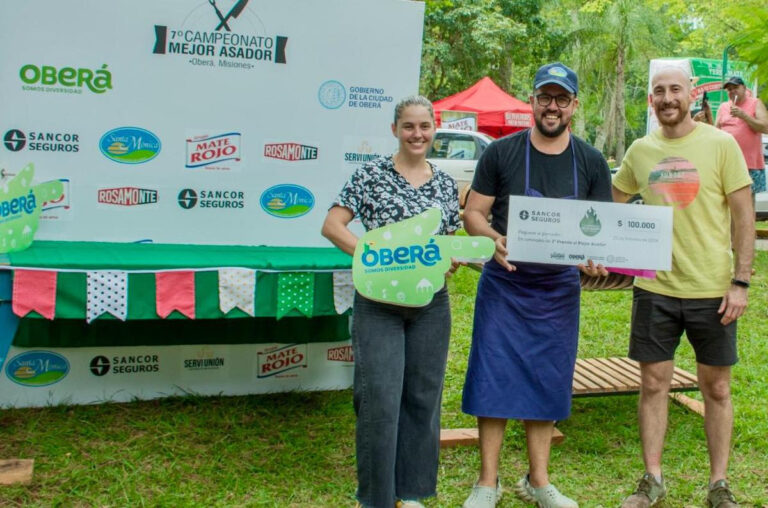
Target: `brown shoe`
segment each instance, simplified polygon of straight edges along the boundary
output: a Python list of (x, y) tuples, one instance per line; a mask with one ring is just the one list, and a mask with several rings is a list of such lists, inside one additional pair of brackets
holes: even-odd
[(713, 484), (709, 491), (707, 498), (708, 506), (711, 508), (730, 508), (739, 506), (734, 496), (731, 491), (726, 480), (719, 480)]
[(645, 473), (639, 482), (636, 491), (622, 502), (621, 508), (651, 508), (659, 505), (666, 495), (666, 489), (663, 484), (663, 478), (661, 483), (657, 482), (654, 476), (649, 473)]

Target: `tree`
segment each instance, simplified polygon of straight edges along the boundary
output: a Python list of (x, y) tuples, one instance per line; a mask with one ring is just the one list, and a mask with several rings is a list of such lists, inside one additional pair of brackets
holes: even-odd
[(440, 98), (462, 90), (484, 76), (489, 76), (500, 86), (510, 93), (525, 96), (530, 90), (531, 68), (535, 69), (540, 63), (558, 50), (562, 35), (558, 30), (554, 32), (546, 26), (540, 14), (542, 0), (427, 0), (425, 12), (425, 33), (422, 57), (422, 70), (420, 87), (422, 94), (434, 99)]
[[(583, 83), (580, 89), (582, 107), (586, 110), (582, 115), (594, 126), (591, 133), (585, 132), (579, 133), (587, 137), (594, 136), (594, 145), (606, 155), (620, 161), (623, 157), (627, 140), (628, 123), (625, 103), (627, 98), (645, 104), (648, 63), (651, 57), (671, 51), (672, 39), (665, 25), (674, 22), (660, 16), (658, 11), (645, 2), (628, 0), (591, 0), (584, 2), (562, 0), (558, 2), (570, 11), (569, 19), (572, 29), (566, 38), (568, 44), (562, 56), (570, 55)], [(645, 114), (636, 108), (632, 108), (633, 115), (629, 121), (629, 126), (634, 138), (644, 124)]]

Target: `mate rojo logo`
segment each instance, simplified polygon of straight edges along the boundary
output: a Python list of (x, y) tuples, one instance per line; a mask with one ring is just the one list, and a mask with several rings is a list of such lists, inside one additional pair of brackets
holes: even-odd
[(278, 64), (287, 64), (286, 51), (288, 37), (280, 35), (270, 35), (266, 33), (263, 21), (248, 5), (250, 0), (209, 0), (208, 4), (201, 5), (185, 16), (181, 26), (154, 25), (155, 41), (153, 53), (160, 55), (170, 55), (195, 56), (188, 61), (193, 65), (251, 69), (261, 62), (272, 62)]
[(158, 203), (158, 191), (153, 189), (143, 189), (132, 187), (121, 187), (115, 188), (99, 189), (97, 198), (99, 203), (115, 205), (129, 206)]
[(291, 345), (269, 351), (257, 353), (258, 378), (264, 378), (279, 375), (294, 369), (307, 367), (307, 344), (300, 345)]
[(231, 132), (212, 136), (205, 135), (195, 136), (186, 140), (186, 153), (187, 155), (185, 167), (193, 169), (203, 167), (207, 169), (231, 169), (221, 164), (227, 161), (239, 162), (241, 160), (240, 155), (240, 146), (241, 134), (237, 132)]
[(318, 158), (318, 148), (313, 146), (304, 145), (297, 143), (288, 142), (282, 143), (265, 144), (264, 149), (264, 156), (266, 157), (289, 161), (314, 160)]

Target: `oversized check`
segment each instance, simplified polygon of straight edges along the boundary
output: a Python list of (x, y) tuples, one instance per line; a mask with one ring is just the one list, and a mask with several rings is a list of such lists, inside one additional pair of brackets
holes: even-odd
[(577, 200), (510, 196), (507, 238), (508, 261), (516, 261), (573, 265), (584, 263), (589, 259), (608, 267), (657, 270), (671, 270), (673, 207), (613, 203)]

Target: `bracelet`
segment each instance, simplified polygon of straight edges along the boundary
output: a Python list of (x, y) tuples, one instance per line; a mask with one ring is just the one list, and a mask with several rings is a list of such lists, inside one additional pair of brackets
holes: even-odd
[(733, 285), (745, 288), (749, 288), (751, 286), (750, 285), (749, 281), (733, 278), (731, 281), (732, 285)]

